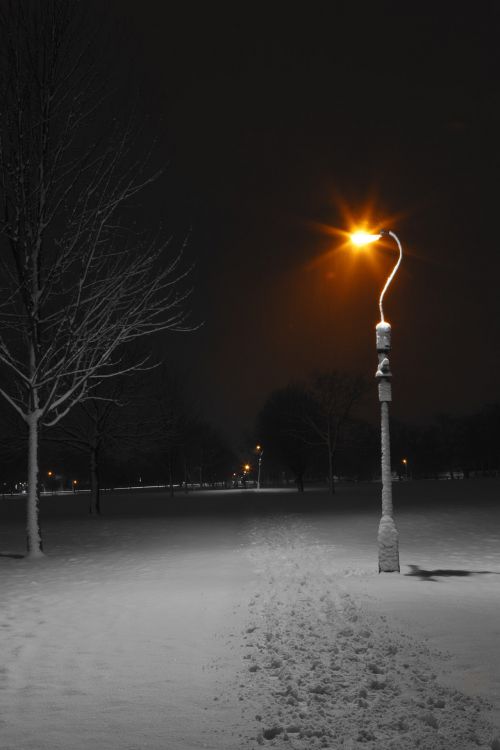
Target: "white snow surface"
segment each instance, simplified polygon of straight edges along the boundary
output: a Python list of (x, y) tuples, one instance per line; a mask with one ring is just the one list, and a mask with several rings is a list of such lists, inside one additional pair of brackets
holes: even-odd
[[(253, 495), (250, 490), (224, 493), (225, 512), (208, 512), (182, 515), (150, 514), (140, 493), (104, 501), (105, 517), (89, 520), (81, 497), (47, 500), (43, 526), (46, 555), (41, 561), (23, 558), (24, 533), (18, 499), (0, 501), (0, 747), (4, 750), (178, 750), (276, 747), (293, 749), (328, 748), (459, 750), (500, 747), (500, 481), (407, 483), (394, 487), (395, 517), (400, 536), (401, 574), (378, 574), (376, 541), (381, 489), (375, 485), (341, 487), (329, 510), (286, 511), (286, 502), (298, 495), (280, 494), (281, 510), (272, 511), (273, 493), (254, 493), (269, 509), (234, 512)], [(160, 492), (150, 503), (169, 503)], [(305, 492), (304, 506), (318, 494)]]

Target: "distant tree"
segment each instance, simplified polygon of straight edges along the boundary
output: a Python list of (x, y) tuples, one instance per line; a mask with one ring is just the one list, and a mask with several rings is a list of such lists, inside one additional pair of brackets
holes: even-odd
[(308, 388), (307, 408), (302, 412), (302, 420), (305, 426), (315, 438), (317, 444), (322, 445), (326, 451), (328, 463), (328, 480), (330, 492), (334, 494), (335, 490), (334, 479), (335, 459), (343, 437), (344, 432), (354, 408), (367, 391), (367, 382), (361, 377), (334, 370), (326, 370), (315, 373), (311, 378)]
[(304, 384), (295, 383), (273, 391), (266, 401), (258, 417), (258, 432), (263, 443), (266, 447), (266, 460), (277, 460), (294, 475), (298, 491), (304, 492), (304, 478), (307, 468), (311, 461), (313, 450), (311, 433), (306, 425), (305, 416), (311, 409), (310, 396)]
[(500, 455), (500, 404), (489, 404), (476, 413), (453, 417), (440, 415), (438, 421), (443, 449), (443, 453), (447, 460), (447, 467), (451, 473), (456, 468), (462, 469), (465, 479), (469, 477), (472, 471), (480, 471), (487, 474), (495, 472), (498, 467)]
[(358, 419), (350, 418), (345, 425), (341, 441), (337, 449), (336, 463), (340, 474), (353, 479), (371, 479), (380, 473), (380, 438), (378, 430), (368, 422)]
[(188, 475), (192, 478), (196, 477), (201, 487), (206, 484), (214, 486), (226, 480), (235, 461), (235, 456), (226, 439), (210, 424), (202, 420), (192, 422), (182, 451), (188, 467)]
[(438, 428), (436, 424), (429, 424), (419, 428), (416, 435), (416, 441), (415, 450), (412, 459), (412, 473), (421, 477), (427, 477), (437, 479), (444, 466), (441, 440)]
[(150, 464), (155, 466), (158, 475), (164, 478), (169, 486), (171, 495), (174, 495), (174, 484), (181, 483), (187, 493), (190, 484), (198, 483), (202, 484), (223, 481), (228, 474), (234, 461), (234, 455), (225, 438), (210, 424), (204, 418), (200, 407), (190, 388), (188, 374), (179, 369), (175, 363), (165, 362), (149, 372), (146, 383), (147, 397), (144, 404), (144, 417), (149, 426), (145, 438), (142, 442), (144, 456), (149, 456)]
[[(422, 429), (421, 427), (402, 422), (394, 418), (391, 422), (391, 463), (393, 470), (397, 472), (400, 478), (410, 471), (414, 474), (418, 470), (419, 452), (419, 446)], [(403, 460), (407, 462), (405, 467)]]
[(187, 393), (186, 382), (186, 377), (175, 368), (164, 363), (152, 373), (153, 381), (151, 388), (152, 398), (148, 407), (154, 411), (151, 415), (152, 433), (156, 451), (162, 455), (160, 459), (162, 467), (166, 464), (168, 482), (170, 489), (170, 494), (174, 495), (174, 477), (176, 460), (180, 461), (192, 430), (192, 424), (194, 420), (194, 410)]
[(80, 5), (62, 0), (18, 0), (6, 3), (0, 13), (0, 231), (0, 365), (3, 370), (0, 394), (28, 426), (27, 546), (30, 557), (43, 554), (38, 508), (38, 450), (40, 429), (55, 425), (78, 403), (82, 403), (99, 383), (142, 365), (122, 361), (123, 348), (138, 338), (163, 330), (186, 330), (186, 291), (182, 291), (181, 253), (173, 253), (160, 237), (137, 236), (126, 223), (133, 197), (158, 177), (159, 172), (146, 173), (148, 158), (133, 156), (136, 146), (132, 126), (115, 122), (97, 142), (91, 135), (97, 127), (92, 121), (100, 107), (103, 92), (96, 88), (97, 71), (90, 57), (91, 42), (81, 31)]
[(475, 468), (479, 469), (488, 474), (498, 474), (500, 471), (500, 403), (493, 403), (485, 406), (477, 416), (476, 425), (476, 438), (475, 442), (476, 450), (476, 464)]
[(464, 454), (465, 420), (461, 417), (453, 415), (441, 413), (436, 416), (435, 421), (438, 446), (438, 450), (441, 457), (441, 463), (442, 469), (446, 471), (451, 479), (455, 479), (455, 474), (457, 469), (461, 468), (462, 459)]
[(119, 454), (122, 461), (128, 456), (129, 460), (134, 460), (142, 447), (142, 443), (153, 428), (145, 417), (142, 405), (142, 395), (136, 378), (129, 376), (104, 381), (94, 388), (89, 396), (80, 402), (49, 432), (48, 441), (66, 446), (87, 454), (90, 484), (89, 514), (97, 516), (101, 515), (101, 471), (103, 462), (109, 453)]
[(4, 493), (13, 491), (15, 485), (19, 486), (26, 478), (26, 463), (25, 459), (27, 431), (25, 423), (13, 409), (4, 401), (0, 399), (0, 492)]

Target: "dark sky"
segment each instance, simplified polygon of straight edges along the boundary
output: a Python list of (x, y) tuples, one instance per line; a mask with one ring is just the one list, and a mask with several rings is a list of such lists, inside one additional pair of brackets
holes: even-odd
[(376, 366), (374, 334), (379, 291), (396, 257), (396, 250), (374, 246), (370, 253), (355, 256), (329, 227), (349, 230), (351, 221), (367, 219), (369, 227), (394, 229), (406, 250), (403, 265), (385, 301), (385, 312), (393, 327), (394, 415), (404, 419), (426, 421), (439, 411), (465, 413), (500, 398), (500, 262), (499, 258), (500, 74), (499, 56), (500, 17), (494, 3), (469, 4), (467, 13), (451, 3), (331, 3), (271, 4), (265, 10), (254, 4), (234, 3), (228, 7), (182, 3), (182, 9), (161, 0), (113, 0), (117, 45), (124, 43), (141, 88), (141, 104), (160, 124), (162, 147), (171, 162), (164, 202), (156, 196), (158, 214), (194, 226), (190, 254), (197, 259), (194, 317), (206, 321), (201, 331), (169, 342), (168, 349), (189, 371), (209, 418), (234, 434), (249, 426), (269, 391), (322, 366), (373, 374)]

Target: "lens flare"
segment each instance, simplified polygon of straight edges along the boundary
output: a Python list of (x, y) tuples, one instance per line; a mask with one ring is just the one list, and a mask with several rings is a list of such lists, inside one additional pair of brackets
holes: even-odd
[(381, 234), (370, 234), (363, 231), (357, 231), (351, 235), (351, 239), (352, 243), (358, 247), (361, 247), (374, 242), (380, 239)]

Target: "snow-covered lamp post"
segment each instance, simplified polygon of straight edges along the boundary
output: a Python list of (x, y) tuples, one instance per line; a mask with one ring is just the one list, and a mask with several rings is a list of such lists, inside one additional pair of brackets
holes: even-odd
[(402, 258), (402, 246), (394, 231), (383, 230), (376, 234), (368, 234), (364, 232), (358, 232), (352, 235), (352, 240), (355, 245), (362, 246), (376, 241), (383, 237), (391, 237), (397, 244), (399, 251), (399, 257), (383, 288), (379, 299), (380, 321), (376, 327), (376, 341), (378, 360), (378, 366), (375, 374), (378, 384), (378, 391), (381, 408), (381, 465), (382, 487), (382, 513), (378, 531), (378, 546), (379, 572), (400, 572), (399, 553), (399, 538), (393, 515), (391, 465), (390, 446), (389, 405), (392, 399), (391, 384), (392, 374), (390, 370), (389, 354), (391, 347), (391, 325), (384, 319), (383, 304), (383, 298), (400, 265)]

